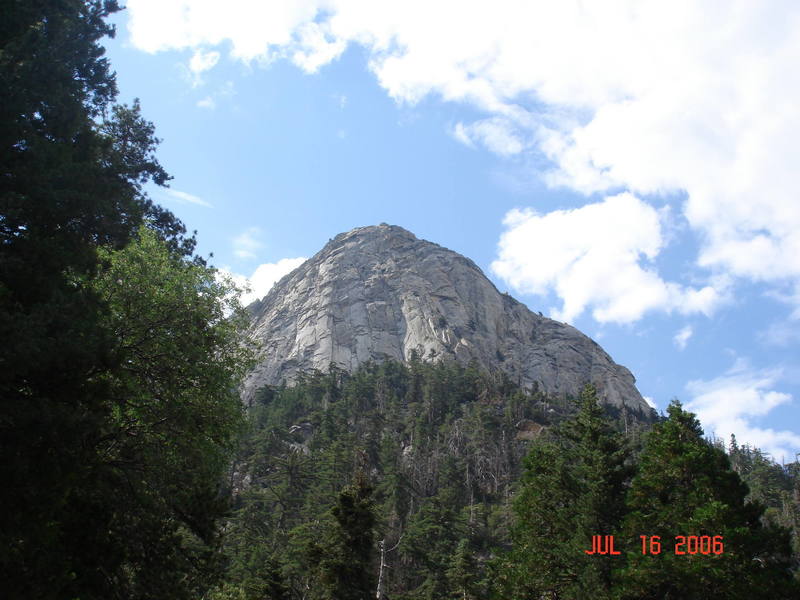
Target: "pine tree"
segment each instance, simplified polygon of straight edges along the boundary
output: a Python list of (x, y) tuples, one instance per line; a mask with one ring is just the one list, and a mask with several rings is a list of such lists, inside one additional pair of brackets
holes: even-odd
[[(103, 466), (105, 458), (98, 451), (113, 427), (112, 390), (107, 374), (119, 366), (113, 335), (103, 322), (107, 307), (92, 281), (105, 267), (97, 252), (100, 246), (119, 250), (130, 241), (145, 218), (179, 251), (191, 253), (192, 241), (181, 238), (185, 230), (171, 214), (152, 205), (141, 189), (148, 180), (163, 185), (170, 178), (153, 157), (157, 143), (152, 126), (142, 118), (138, 107), (111, 107), (117, 93), (114, 77), (99, 41), (115, 29), (105, 20), (120, 8), (114, 0), (4, 0), (0, 5), (0, 272), (0, 397), (2, 404), (0, 427), (0, 572), (4, 573), (3, 594), (5, 598), (108, 597), (126, 549), (106, 543), (108, 524), (118, 517), (117, 497), (129, 488), (117, 486)], [(155, 527), (151, 532), (168, 542), (169, 535)]]
[(447, 596), (449, 586), (447, 573), (459, 542), (466, 533), (463, 515), (458, 513), (456, 500), (457, 494), (451, 489), (445, 488), (436, 496), (426, 499), (419, 510), (409, 522), (400, 545), (401, 556), (412, 564), (415, 576), (413, 582), (414, 587), (411, 597), (428, 600), (433, 600)]
[(373, 557), (375, 517), (372, 496), (372, 488), (367, 482), (363, 474), (359, 474), (353, 484), (344, 488), (339, 495), (337, 503), (331, 510), (335, 525), (329, 531), (321, 546), (319, 554), (320, 588), (315, 596), (325, 600), (366, 600), (374, 595), (377, 584), (375, 567)]
[(584, 551), (590, 548), (592, 535), (614, 535), (624, 512), (623, 490), (630, 473), (627, 464), (628, 452), (621, 436), (613, 430), (597, 400), (595, 387), (588, 386), (582, 391), (578, 413), (561, 426), (550, 439), (534, 443), (526, 460), (520, 488), (514, 502), (515, 524), (512, 530), (513, 550), (500, 567), (497, 575), (499, 597), (518, 599), (541, 598), (608, 598), (611, 585), (611, 573), (616, 557), (588, 555)]
[[(686, 598), (731, 599), (785, 599), (798, 597), (798, 588), (792, 589), (789, 569), (789, 551), (787, 531), (761, 525), (763, 506), (745, 502), (748, 490), (732, 469), (725, 453), (707, 442), (697, 419), (675, 400), (668, 408), (668, 419), (655, 427), (647, 439), (638, 470), (628, 495), (629, 514), (625, 521), (627, 564), (617, 575), (619, 598), (642, 599)], [(660, 554), (650, 553), (650, 536), (659, 536)], [(647, 536), (643, 553), (641, 535)], [(697, 536), (693, 545), (688, 536)], [(706, 540), (704, 546), (698, 546), (700, 539)]]
[(446, 575), (449, 583), (450, 591), (449, 597), (459, 600), (470, 600), (474, 598), (473, 590), (476, 586), (476, 581), (478, 573), (477, 564), (473, 553), (467, 538), (463, 538), (459, 541), (454, 553), (451, 558), (450, 563), (446, 571)]

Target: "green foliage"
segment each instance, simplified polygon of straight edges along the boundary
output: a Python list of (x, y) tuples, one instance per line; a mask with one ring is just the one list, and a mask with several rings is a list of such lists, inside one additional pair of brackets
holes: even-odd
[[(409, 580), (414, 589), (410, 597), (429, 600), (445, 597), (452, 586), (452, 582), (447, 575), (457, 551), (460, 540), (467, 535), (465, 520), (459, 510), (459, 504), (451, 490), (444, 488), (435, 496), (424, 501), (420, 510), (409, 519), (399, 550), (404, 558), (416, 566), (414, 576)], [(463, 555), (467, 548), (462, 548), (461, 562), (470, 559)], [(456, 577), (464, 574), (454, 573)]]
[[(592, 387), (585, 388), (578, 412), (553, 430), (551, 436), (532, 445), (514, 504), (513, 550), (492, 564), (491, 573), (496, 598), (719, 598), (795, 598), (799, 589), (791, 580), (787, 530), (763, 523), (763, 505), (746, 501), (748, 489), (731, 468), (725, 453), (704, 439), (697, 419), (674, 402), (669, 409), (669, 418), (647, 435), (643, 451), (637, 456), (631, 455), (627, 441), (611, 429), (609, 419), (598, 407)], [(722, 536), (725, 551), (720, 554), (675, 554), (675, 539), (677, 535)], [(753, 470), (773, 475), (762, 482), (761, 494), (771, 498), (783, 485), (777, 464), (760, 464), (758, 454), (748, 463), (733, 450), (739, 464), (761, 465)], [(620, 556), (586, 554), (592, 535), (615, 535), (615, 549), (622, 552)], [(642, 554), (640, 535), (659, 536), (663, 546), (659, 554)]]
[(794, 529), (793, 537), (796, 543), (796, 532), (800, 530), (797, 518), (797, 510), (800, 505), (795, 491), (800, 483), (797, 470), (797, 463), (786, 466), (778, 465), (759, 449), (748, 446), (739, 446), (732, 435), (728, 451), (732, 467), (748, 486), (748, 500), (756, 501), (765, 506), (764, 520), (769, 523)]
[[(214, 271), (175, 254), (150, 230), (142, 227), (134, 241), (119, 251), (101, 249), (99, 254), (106, 267), (91, 285), (106, 307), (99, 324), (113, 336), (114, 345), (108, 350), (115, 366), (96, 375), (108, 392), (101, 428), (92, 441), (91, 475), (98, 480), (80, 493), (90, 494), (94, 525), (99, 529), (91, 540), (96, 561), (101, 563), (116, 595), (127, 598), (165, 596), (176, 598), (197, 596), (207, 585), (214, 573), (219, 520), (228, 507), (220, 486), (241, 421), (241, 409), (235, 387), (250, 363), (248, 348), (242, 343), (243, 316), (227, 284), (218, 282)], [(86, 594), (81, 577), (76, 570), (76, 593)], [(86, 533), (85, 514), (73, 516)], [(232, 317), (224, 317), (228, 309), (235, 311)]]
[(373, 570), (373, 545), (375, 518), (373, 510), (372, 489), (366, 482), (363, 476), (357, 476), (355, 484), (348, 486), (340, 493), (336, 505), (330, 510), (336, 524), (329, 529), (321, 545), (319, 566), (321, 593), (318, 597), (322, 600), (364, 600), (371, 597), (376, 586), (375, 574)]
[(613, 431), (608, 418), (598, 404), (595, 387), (587, 386), (582, 392), (578, 412), (556, 429), (551, 437), (533, 445), (526, 459), (520, 488), (514, 503), (515, 525), (512, 531), (514, 549), (505, 560), (497, 584), (501, 596), (511, 598), (553, 597), (562, 598), (609, 597), (614, 556), (589, 556), (583, 551), (589, 548), (592, 535), (612, 535), (624, 513), (624, 490), (630, 475), (629, 461), (630, 453), (622, 436)]
[(445, 574), (448, 580), (449, 596), (452, 598), (460, 598), (463, 600), (468, 600), (476, 597), (474, 592), (478, 586), (476, 579), (476, 574), (478, 566), (474, 550), (470, 546), (470, 541), (466, 538), (462, 538), (457, 545)]
[[(113, 355), (121, 367), (106, 378), (116, 400), (113, 412), (117, 424), (128, 437), (137, 437), (141, 447), (152, 445), (150, 436), (177, 448), (174, 460), (189, 460), (187, 454), (201, 447), (230, 449), (241, 418), (241, 408), (234, 387), (252, 365), (252, 354), (243, 334), (247, 321), (230, 283), (219, 280), (214, 270), (177, 256), (149, 228), (141, 227), (133, 243), (118, 251), (100, 250), (100, 256), (108, 266), (94, 282), (97, 293), (105, 302), (106, 309), (102, 323), (114, 338)], [(207, 466), (217, 472), (222, 463), (218, 457)], [(199, 462), (208, 463), (210, 456)]]
[(160, 594), (176, 598), (194, 593), (212, 573), (217, 520), (224, 506), (218, 483), (239, 417), (234, 387), (247, 362), (237, 343), (241, 319), (222, 319), (227, 290), (193, 253), (194, 239), (184, 237), (185, 227), (168, 212), (151, 204), (142, 189), (148, 181), (163, 185), (169, 178), (153, 154), (158, 143), (153, 126), (141, 117), (140, 106), (112, 106), (117, 87), (98, 40), (114, 31), (104, 20), (119, 8), (115, 1), (3, 2), (0, 30), (0, 235), (0, 388), (3, 404), (0, 422), (0, 478), (5, 482), (0, 497), (0, 569), (5, 575), (3, 597), (71, 598), (146, 597)]
[[(532, 447), (520, 480), (530, 422), (550, 427), (569, 409), (471, 366), (426, 362), (414, 354), (406, 366), (391, 361), (346, 374), (336, 369), (302, 376), (294, 387), (264, 388), (253, 407), (226, 484), (221, 480), (242, 425), (236, 387), (252, 356), (241, 335), (245, 323), (230, 286), (193, 254), (195, 241), (172, 214), (150, 202), (143, 190), (147, 181), (163, 186), (170, 179), (154, 155), (159, 141), (138, 104), (115, 107), (116, 85), (99, 41), (114, 30), (105, 20), (120, 8), (114, 0), (0, 0), (0, 340), (0, 482), (0, 561), (4, 598), (273, 600), (372, 597), (380, 572), (382, 590), (393, 599), (486, 598), (491, 588), (505, 598), (665, 597), (786, 598), (798, 596), (788, 571), (800, 552), (800, 466), (778, 466), (757, 450), (731, 444), (732, 472), (723, 453), (704, 442), (695, 418), (674, 404), (669, 419), (648, 436), (640, 459), (631, 458), (621, 437), (612, 431), (588, 388), (576, 415)], [(724, 535), (727, 552), (719, 557), (644, 557), (635, 553), (641, 533), (669, 539), (677, 533)], [(620, 530), (629, 553), (618, 560), (584, 555), (590, 536)], [(638, 449), (642, 431), (623, 409), (618, 422)], [(228, 508), (226, 485), (235, 489), (235, 510), (225, 527), (223, 561), (220, 520)], [(790, 563), (788, 532), (791, 527), (796, 558)], [(224, 569), (226, 581), (210, 589)], [(373, 544), (382, 539), (380, 558)]]
[[(516, 439), (517, 423), (541, 413), (540, 396), (526, 393), (498, 377), (452, 363), (431, 363), (415, 358), (407, 365), (390, 361), (365, 366), (351, 375), (332, 368), (329, 373), (307, 373), (294, 386), (262, 388), (250, 411), (250, 425), (233, 468), (238, 503), (226, 537), (229, 581), (252, 591), (247, 598), (254, 599), (268, 560), (277, 564), (292, 598), (303, 598), (324, 589), (320, 545), (336, 527), (330, 509), (340, 502), (340, 494), (359, 472), (370, 474), (375, 506), (375, 534), (384, 544), (386, 564), (381, 582), (385, 595), (400, 598), (438, 598), (452, 595), (473, 597), (484, 587), (485, 561), (496, 546), (508, 543), (505, 504), (520, 468), (527, 443)], [(380, 552), (373, 546), (368, 573), (373, 579), (380, 572)], [(464, 564), (474, 564), (467, 582)]]
[(245, 591), (241, 587), (225, 582), (218, 587), (213, 589), (205, 596), (205, 600), (246, 600), (247, 596)]
[[(168, 176), (153, 156), (157, 142), (151, 125), (142, 118), (138, 106), (111, 108), (117, 88), (98, 40), (114, 31), (104, 20), (119, 8), (115, 1), (41, 0), (27, 2), (3, 1), (0, 10), (0, 122), (0, 322), (0, 396), (3, 402), (0, 420), (0, 480), (0, 570), (5, 574), (3, 594), (7, 598), (110, 597), (127, 551), (108, 538), (109, 527), (121, 518), (117, 500), (130, 491), (127, 481), (121, 481), (109, 470), (101, 447), (114, 435), (111, 373), (118, 367), (113, 334), (105, 325), (105, 302), (92, 282), (104, 266), (98, 258), (98, 247), (121, 249), (131, 240), (145, 217), (178, 252), (191, 253), (194, 240), (183, 238), (184, 227), (169, 213), (152, 205), (142, 192), (144, 182), (166, 183)], [(172, 545), (178, 534), (152, 525), (147, 534), (159, 547)], [(128, 509), (135, 512), (151, 500), (146, 496), (133, 500)]]
[[(785, 531), (761, 525), (763, 506), (756, 502), (746, 502), (747, 487), (732, 469), (726, 454), (703, 439), (702, 430), (694, 415), (682, 409), (680, 403), (674, 401), (668, 408), (669, 419), (655, 427), (648, 438), (628, 495), (628, 514), (623, 525), (626, 536), (627, 562), (619, 575), (619, 597), (624, 598), (684, 598), (691, 597), (724, 598), (797, 598), (798, 589), (790, 585), (788, 536)], [(676, 535), (723, 536), (724, 552), (717, 555), (678, 555), (673, 550)], [(660, 536), (664, 547), (659, 555), (643, 555), (640, 550), (639, 535)]]
[[(587, 387), (570, 414), (550, 413), (553, 403), (467, 365), (426, 362), (414, 357), (407, 365), (391, 362), (364, 366), (356, 372), (308, 373), (293, 387), (262, 388), (250, 413), (250, 426), (233, 469), (238, 506), (227, 528), (227, 578), (245, 592), (248, 600), (265, 597), (264, 586), (278, 574), (282, 598), (332, 597), (332, 577), (350, 563), (363, 565), (347, 579), (381, 574), (381, 593), (400, 600), (442, 599), (623, 598), (697, 597), (714, 593), (778, 598), (791, 597), (786, 532), (764, 525), (760, 505), (746, 502), (747, 490), (720, 451), (704, 440), (694, 417), (678, 409), (650, 435), (609, 415), (599, 406), (594, 388)], [(356, 473), (369, 473), (373, 494), (377, 547), (363, 545), (362, 560), (350, 556), (331, 508), (338, 505)], [(639, 534), (670, 536), (713, 531), (731, 545), (722, 562), (709, 556), (641, 557)], [(761, 472), (761, 495), (778, 503), (769, 520), (789, 525), (798, 513), (790, 502), (800, 469), (764, 464), (750, 451), (751, 477)], [(619, 556), (588, 556), (592, 535), (614, 535)], [(522, 439), (528, 425), (548, 421), (548, 429), (531, 443)], [(353, 592), (345, 584), (337, 594)]]

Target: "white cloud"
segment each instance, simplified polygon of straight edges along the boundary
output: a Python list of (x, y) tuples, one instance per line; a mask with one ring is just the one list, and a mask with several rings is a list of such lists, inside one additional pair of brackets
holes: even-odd
[(451, 131), (452, 136), (458, 141), (467, 146), (471, 148), (475, 148), (471, 135), (467, 126), (460, 122), (455, 125)]
[(783, 458), (791, 461), (800, 449), (800, 435), (791, 431), (757, 427), (757, 420), (766, 415), (776, 407), (793, 401), (789, 394), (773, 390), (783, 374), (780, 369), (769, 369), (759, 370), (751, 368), (747, 362), (741, 358), (736, 360), (734, 366), (721, 376), (708, 381), (696, 380), (688, 382), (687, 389), (693, 398), (686, 407), (698, 415), (706, 433), (727, 439), (733, 433), (740, 443), (750, 443), (770, 453), (778, 462)]
[(196, 102), (197, 107), (212, 110), (216, 107), (216, 103), (213, 97), (208, 96)]
[(244, 259), (249, 259), (256, 258), (258, 252), (264, 245), (258, 238), (261, 232), (258, 227), (250, 227), (234, 238), (233, 241), (234, 254), (238, 257)]
[(474, 141), (479, 141), (491, 151), (504, 156), (508, 156), (520, 153), (525, 148), (525, 144), (518, 136), (513, 123), (503, 118), (490, 118), (466, 125), (460, 122), (454, 127), (453, 136), (458, 140), (471, 147), (475, 147)]
[(306, 261), (305, 257), (279, 259), (276, 263), (266, 263), (259, 265), (249, 277), (232, 272), (229, 268), (221, 268), (219, 272), (230, 277), (239, 288), (246, 290), (239, 299), (244, 307), (251, 303), (264, 297), (276, 282)]
[(189, 64), (189, 68), (191, 72), (198, 75), (211, 69), (218, 63), (220, 57), (220, 53), (216, 51), (203, 52), (201, 49), (197, 49), (190, 60)]
[(786, 319), (773, 322), (764, 330), (758, 333), (758, 337), (761, 342), (771, 346), (786, 347), (800, 342), (800, 322), (796, 319)]
[(211, 208), (212, 204), (205, 200), (195, 195), (185, 192), (169, 188), (162, 189), (161, 193), (182, 204), (191, 204)]
[(291, 60), (298, 66), (307, 72), (312, 73), (318, 71), (320, 67), (339, 57), (346, 47), (346, 40), (332, 38), (330, 34), (330, 28), (328, 23), (311, 22), (302, 25), (297, 29), (298, 43)]
[[(129, 28), (133, 45), (148, 52), (155, 52), (163, 50), (216, 46), (229, 39), (232, 45), (231, 52), (233, 57), (246, 61), (270, 59), (270, 49), (289, 45), (299, 36), (301, 31), (313, 23), (315, 16), (324, 3), (290, 0), (267, 2), (259, 0), (230, 0), (222, 4), (216, 0), (135, 0), (127, 3), (129, 15)], [(319, 43), (311, 33), (306, 33), (306, 39), (309, 44)]]
[(689, 340), (693, 334), (693, 329), (691, 325), (687, 325), (679, 330), (674, 336), (673, 339), (674, 344), (681, 350), (685, 349), (687, 345)]
[(491, 270), (515, 288), (525, 293), (545, 295), (552, 291), (563, 301), (562, 307), (554, 309), (555, 317), (570, 322), (589, 308), (597, 321), (625, 323), (636, 321), (648, 311), (655, 310), (677, 311), (684, 314), (700, 313), (709, 315), (723, 299), (724, 290), (708, 286), (699, 289), (661, 280), (652, 262), (661, 250), (663, 243), (659, 212), (627, 192), (578, 209), (555, 211), (542, 215), (530, 210), (512, 210), (506, 216), (504, 222), (506, 229), (500, 238), (498, 259), (492, 263)]
[(196, 107), (211, 110), (215, 109), (217, 106), (217, 101), (233, 97), (236, 94), (234, 85), (232, 81), (226, 81), (225, 83), (219, 86), (210, 94), (196, 102)]
[(201, 48), (197, 48), (192, 55), (187, 64), (180, 64), (179, 67), (183, 77), (194, 89), (204, 84), (204, 74), (212, 69), (218, 62), (220, 58), (220, 52), (212, 50), (210, 51), (205, 51)]
[[(700, 244), (696, 263), (711, 272), (777, 285), (800, 285), (800, 202), (797, 197), (800, 157), (795, 144), (800, 135), (800, 78), (789, 76), (800, 62), (800, 4), (790, 0), (718, 2), (714, 0), (632, 0), (610, 3), (497, 0), (490, 4), (456, 0), (387, 2), (360, 0), (234, 0), (224, 3), (208, 0), (128, 0), (132, 44), (149, 52), (170, 49), (209, 49), (230, 40), (231, 56), (247, 62), (287, 58), (309, 73), (340, 56), (349, 43), (366, 48), (370, 68), (388, 95), (402, 103), (413, 103), (432, 93), (447, 101), (465, 102), (487, 114), (477, 122), (457, 125), (452, 134), (466, 144), (481, 144), (503, 156), (535, 151), (552, 161), (546, 181), (588, 193), (624, 189), (641, 196), (685, 191), (682, 214)], [(664, 294), (657, 272), (651, 267), (638, 273), (653, 294)], [(643, 306), (664, 306), (663, 302), (649, 300)], [(634, 306), (624, 314), (642, 312)]]
[(648, 405), (655, 410), (659, 409), (658, 408), (653, 398), (648, 396), (643, 396), (643, 398)]

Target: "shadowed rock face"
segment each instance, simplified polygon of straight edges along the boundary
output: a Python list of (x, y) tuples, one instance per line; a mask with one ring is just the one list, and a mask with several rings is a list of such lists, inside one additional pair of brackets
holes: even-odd
[(577, 395), (586, 382), (594, 383), (605, 402), (649, 418), (652, 412), (634, 385), (635, 379), (627, 369), (615, 363), (599, 345), (573, 327), (532, 313), (527, 307), (497, 289), (471, 260), (433, 243), (421, 240), (401, 227), (382, 225), (359, 228), (336, 236), (320, 252), (278, 282), (265, 298), (249, 306), (253, 319), (251, 334), (262, 346), (259, 363), (245, 381), (243, 399), (249, 404), (261, 385), (293, 381), (298, 371), (317, 369), (326, 371), (331, 363), (349, 371), (366, 361), (407, 360), (414, 349), (426, 358), (432, 350), (437, 358), (453, 358), (463, 363), (474, 360), (485, 369), (505, 371), (513, 381), (557, 395)]

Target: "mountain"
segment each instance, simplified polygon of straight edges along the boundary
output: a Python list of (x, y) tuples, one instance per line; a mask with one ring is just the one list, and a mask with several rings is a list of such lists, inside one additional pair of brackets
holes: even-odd
[(353, 229), (330, 240), (322, 250), (278, 282), (263, 299), (247, 307), (253, 318), (250, 334), (261, 346), (259, 363), (245, 380), (242, 399), (251, 404), (258, 387), (294, 381), (298, 373), (314, 369), (325, 371), (333, 364), (350, 372), (365, 361), (408, 360), (414, 351), (424, 358), (454, 359), (463, 364), (473, 361), (488, 371), (504, 371), (515, 383), (556, 396), (577, 395), (588, 381), (595, 384), (603, 402), (649, 419), (654, 414), (635, 387), (635, 379), (628, 369), (615, 363), (598, 344), (571, 326), (536, 314), (507, 294), (501, 294), (473, 262), (457, 253), (417, 237), (401, 227), (383, 224)]

